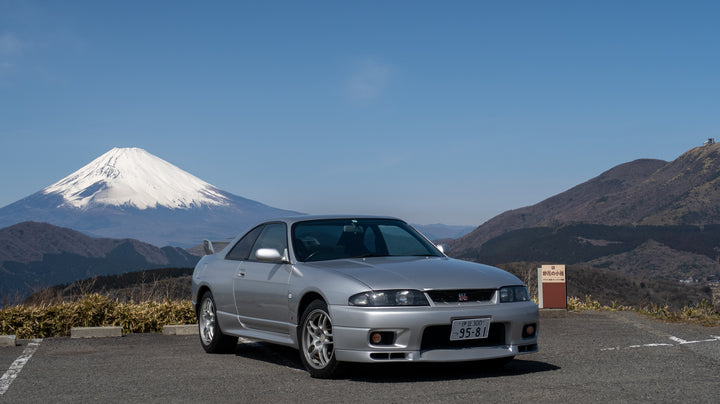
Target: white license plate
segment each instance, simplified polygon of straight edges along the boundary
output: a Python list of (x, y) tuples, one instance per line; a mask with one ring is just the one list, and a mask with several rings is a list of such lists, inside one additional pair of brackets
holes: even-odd
[(461, 319), (452, 321), (451, 333), (450, 337), (450, 341), (480, 339), (487, 338), (491, 321), (491, 317), (483, 318)]

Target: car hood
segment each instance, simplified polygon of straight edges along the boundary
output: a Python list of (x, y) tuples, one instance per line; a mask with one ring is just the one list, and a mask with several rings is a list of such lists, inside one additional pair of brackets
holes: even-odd
[(306, 267), (337, 271), (352, 277), (369, 286), (372, 290), (393, 289), (441, 290), (446, 289), (478, 289), (491, 288), (495, 289), (504, 286), (519, 285), (523, 282), (513, 275), (500, 269), (486, 265), (443, 257), (372, 257), (368, 258), (348, 259), (307, 263), (301, 264)]

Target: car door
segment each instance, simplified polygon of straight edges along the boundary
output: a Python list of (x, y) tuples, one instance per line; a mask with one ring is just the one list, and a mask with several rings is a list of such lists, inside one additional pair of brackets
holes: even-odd
[(253, 229), (247, 233), (238, 241), (235, 244), (225, 256), (223, 260), (217, 262), (215, 268), (214, 274), (215, 278), (213, 282), (213, 293), (216, 303), (218, 314), (230, 315), (233, 323), (228, 326), (231, 328), (237, 328), (237, 310), (234, 295), (234, 282), (242, 263), (247, 260), (254, 244), (264, 227), (264, 224)]
[(243, 260), (238, 261), (238, 267), (233, 280), (235, 303), (240, 322), (247, 328), (286, 334), (289, 332), (289, 305), (288, 298), (290, 275), (293, 268), (282, 259), (275, 262), (262, 262), (257, 259), (256, 254), (259, 249), (268, 248), (277, 250), (281, 256), (287, 257), (287, 231), (285, 223), (270, 223), (263, 226), (247, 257)]

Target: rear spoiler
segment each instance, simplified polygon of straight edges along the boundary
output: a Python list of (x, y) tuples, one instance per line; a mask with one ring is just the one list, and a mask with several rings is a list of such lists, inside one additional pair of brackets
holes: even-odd
[(215, 254), (215, 250), (213, 244), (213, 242), (207, 239), (203, 239), (203, 249), (206, 255), (210, 255)]
[(207, 239), (204, 239), (202, 245), (204, 251), (206, 255), (211, 255), (221, 251), (231, 242), (229, 241), (211, 241)]

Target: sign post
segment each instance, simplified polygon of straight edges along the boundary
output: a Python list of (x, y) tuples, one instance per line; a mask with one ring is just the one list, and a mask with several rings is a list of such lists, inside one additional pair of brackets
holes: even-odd
[(567, 309), (567, 304), (566, 279), (565, 274), (565, 265), (543, 265), (538, 270), (538, 292), (539, 308)]

